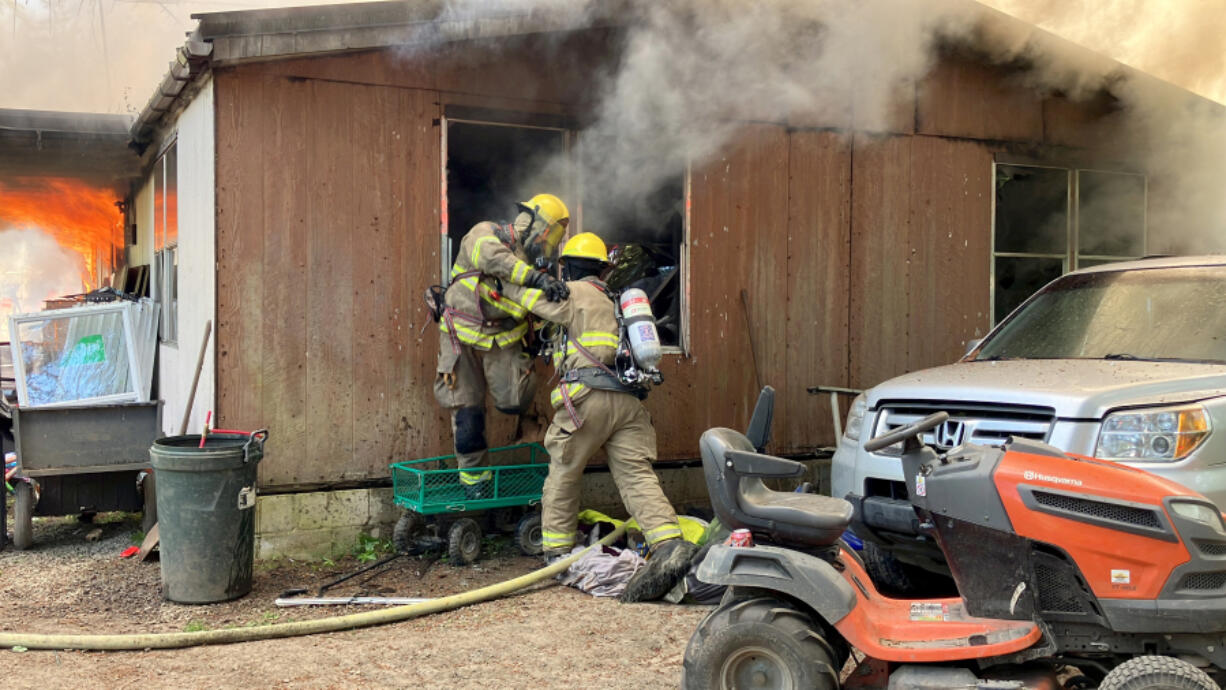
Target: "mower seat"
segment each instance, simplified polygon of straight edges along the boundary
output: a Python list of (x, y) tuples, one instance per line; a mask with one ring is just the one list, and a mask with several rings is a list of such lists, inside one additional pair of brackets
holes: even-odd
[(853, 513), (852, 505), (844, 500), (816, 494), (773, 491), (763, 483), (762, 478), (778, 478), (799, 477), (805, 470), (801, 463), (758, 453), (745, 435), (727, 428), (713, 428), (703, 433), (700, 442), (704, 473), (714, 511), (722, 523), (730, 529), (747, 529), (766, 536), (772, 541), (816, 547), (828, 546), (836, 542), (847, 528)]

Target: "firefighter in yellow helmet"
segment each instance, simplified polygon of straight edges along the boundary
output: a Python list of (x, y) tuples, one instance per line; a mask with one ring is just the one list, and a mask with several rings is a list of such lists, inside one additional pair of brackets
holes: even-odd
[[(548, 301), (563, 301), (570, 293), (564, 282), (533, 266), (538, 259), (552, 259), (569, 222), (569, 212), (562, 200), (551, 194), (540, 194), (516, 204), (517, 214), (511, 223), (480, 222), (462, 238), (439, 316), (440, 334), (438, 365), (434, 391), (439, 404), (450, 411), (455, 452), (459, 469), (478, 468), (489, 463), (485, 435), (485, 392), (490, 390), (497, 410), (509, 414), (522, 414), (530, 404), (536, 387), (531, 358), (523, 349), (523, 340), (529, 329), (526, 308), (504, 294), (508, 288), (531, 287)], [(491, 498), (487, 489), (491, 473), (482, 469), (459, 473), (469, 499)]]
[(576, 541), (581, 482), (585, 465), (598, 450), (604, 447), (613, 479), (630, 514), (636, 519), (650, 547), (647, 563), (628, 583), (622, 601), (646, 601), (661, 598), (683, 577), (697, 548), (684, 539), (675, 511), (665, 496), (651, 463), (657, 458), (656, 433), (641, 399), (646, 391), (622, 383), (614, 369), (620, 334), (613, 296), (601, 278), (610, 264), (604, 242), (594, 233), (581, 233), (569, 239), (561, 253), (562, 273), (570, 292), (567, 299), (550, 303), (539, 289), (516, 290), (513, 294), (533, 314), (558, 326), (552, 357), (561, 382), (551, 395), (555, 413), (544, 442), (550, 456), (550, 468), (542, 495), (542, 540), (547, 560), (569, 553)]

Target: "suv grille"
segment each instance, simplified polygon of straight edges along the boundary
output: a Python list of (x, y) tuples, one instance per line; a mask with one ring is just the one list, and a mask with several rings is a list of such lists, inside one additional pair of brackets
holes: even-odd
[(899, 401), (900, 402), (882, 402), (873, 435), (877, 436), (939, 411), (949, 412), (949, 422), (923, 435), (925, 443), (940, 449), (948, 449), (962, 443), (974, 443), (984, 445), (1002, 445), (1012, 435), (1045, 443), (1055, 419), (1054, 408), (1046, 407), (979, 404)]

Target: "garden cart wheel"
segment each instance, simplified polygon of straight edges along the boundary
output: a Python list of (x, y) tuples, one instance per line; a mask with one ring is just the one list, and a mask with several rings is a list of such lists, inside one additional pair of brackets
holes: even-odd
[(15, 498), (14, 503), (14, 517), (13, 544), (16, 549), (21, 550), (29, 548), (33, 541), (33, 529), (32, 522), (34, 510), (35, 499), (33, 486), (27, 481), (17, 481), (14, 485)]
[(542, 522), (541, 513), (531, 512), (523, 516), (519, 521), (515, 531), (516, 542), (523, 554), (529, 556), (536, 556), (543, 553), (542, 536)]
[(422, 515), (413, 510), (406, 510), (401, 516), (394, 527), (392, 539), (394, 549), (399, 553), (408, 553), (415, 546), (415, 542), (421, 531), (425, 522)]
[(450, 528), (448, 532), (448, 554), (450, 563), (455, 566), (466, 565), (475, 561), (480, 554), (482, 534), (480, 527), (476, 521), (470, 518), (460, 518)]

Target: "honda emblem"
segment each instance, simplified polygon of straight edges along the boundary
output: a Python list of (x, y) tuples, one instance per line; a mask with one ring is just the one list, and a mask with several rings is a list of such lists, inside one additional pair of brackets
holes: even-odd
[(963, 443), (966, 429), (965, 422), (954, 420), (948, 420), (933, 430), (933, 441), (935, 446), (944, 449), (950, 449)]

